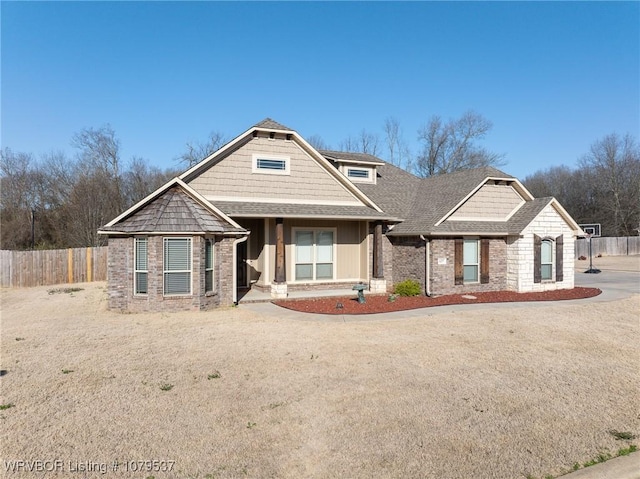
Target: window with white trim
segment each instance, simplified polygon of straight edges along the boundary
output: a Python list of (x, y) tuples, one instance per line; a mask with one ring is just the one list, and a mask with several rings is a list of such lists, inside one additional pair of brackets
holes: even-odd
[(553, 272), (553, 244), (552, 240), (548, 239), (544, 239), (541, 243), (541, 280), (551, 280)]
[(144, 237), (139, 237), (134, 239), (135, 246), (134, 247), (134, 293), (137, 295), (144, 295), (148, 294), (148, 238)]
[(290, 158), (286, 157), (276, 157), (268, 155), (264, 155), (254, 154), (252, 157), (252, 173), (258, 173), (288, 175), (290, 174)]
[(214, 246), (215, 244), (213, 239), (206, 239), (205, 242), (205, 292), (210, 292), (214, 291)]
[(333, 280), (334, 276), (334, 230), (295, 230), (295, 281)]
[(164, 238), (164, 295), (191, 295), (191, 287), (192, 243), (191, 238)]
[(370, 171), (372, 171), (368, 169), (352, 168), (347, 168), (347, 175), (349, 178), (364, 179), (369, 179)]
[(464, 283), (473, 283), (478, 282), (479, 264), (479, 240), (466, 240), (465, 238), (463, 246), (463, 277)]

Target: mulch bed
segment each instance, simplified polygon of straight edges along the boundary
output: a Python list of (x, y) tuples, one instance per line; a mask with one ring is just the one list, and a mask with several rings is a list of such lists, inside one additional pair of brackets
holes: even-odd
[[(577, 288), (542, 292), (520, 293), (508, 291), (502, 291), (446, 295), (435, 297), (418, 296), (412, 297), (396, 297), (395, 301), (389, 301), (389, 295), (365, 295), (367, 301), (363, 304), (358, 303), (356, 296), (334, 297), (314, 298), (291, 300), (277, 300), (272, 303), (285, 308), (301, 312), (328, 314), (366, 314), (390, 312), (446, 305), (486, 303), (543, 301), (554, 301), (590, 298), (600, 294), (602, 290), (595, 288), (575, 287)], [(336, 306), (340, 304), (341, 308)]]

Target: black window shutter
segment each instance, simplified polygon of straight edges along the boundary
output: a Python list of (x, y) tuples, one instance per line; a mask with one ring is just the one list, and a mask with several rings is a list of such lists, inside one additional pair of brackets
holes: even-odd
[(480, 280), (481, 284), (488, 284), (490, 279), (489, 274), (489, 251), (490, 239), (481, 239), (480, 264)]
[(559, 282), (563, 281), (563, 235), (559, 235), (555, 240), (556, 244), (556, 259), (555, 263), (556, 269), (556, 281)]
[(455, 278), (454, 285), (461, 285), (464, 283), (463, 266), (463, 239), (454, 239), (454, 272)]
[(534, 234), (534, 283), (541, 283), (541, 248), (542, 238)]

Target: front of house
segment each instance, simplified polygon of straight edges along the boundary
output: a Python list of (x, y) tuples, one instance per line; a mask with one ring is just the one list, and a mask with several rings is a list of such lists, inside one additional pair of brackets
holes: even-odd
[(518, 180), (490, 167), (426, 179), (418, 178), (371, 155), (316, 150), (293, 130), (266, 118), (104, 226), (100, 232), (109, 238), (108, 284), (110, 309), (126, 311), (159, 311), (209, 308), (236, 303), (240, 293), (252, 288), (270, 292), (273, 298), (285, 298), (290, 291), (347, 288), (365, 282), (373, 293), (391, 292), (394, 283), (410, 278), (419, 281), (427, 295), (488, 290), (530, 291), (573, 287), (573, 245), (580, 228), (553, 198), (534, 199)]

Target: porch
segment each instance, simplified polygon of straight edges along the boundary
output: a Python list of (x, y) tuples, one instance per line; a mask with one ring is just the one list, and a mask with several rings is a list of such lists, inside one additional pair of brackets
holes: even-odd
[[(352, 296), (356, 298), (357, 292), (349, 288), (343, 288), (341, 289), (309, 290), (302, 291), (289, 291), (288, 294), (287, 299), (304, 299), (311, 298), (334, 297)], [(269, 302), (274, 299), (272, 296), (270, 291), (262, 291), (255, 289), (243, 289), (238, 291), (238, 304)]]

